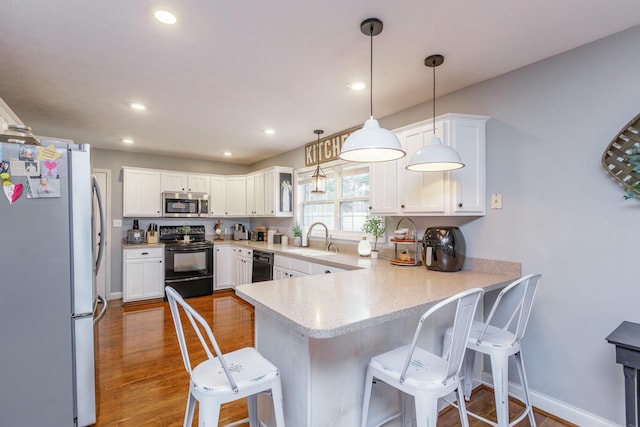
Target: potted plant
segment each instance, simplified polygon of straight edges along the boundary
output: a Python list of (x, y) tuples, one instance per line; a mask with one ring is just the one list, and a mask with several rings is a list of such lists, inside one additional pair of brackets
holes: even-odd
[(378, 238), (383, 237), (386, 229), (385, 218), (381, 216), (368, 216), (365, 220), (362, 229), (365, 233), (372, 235), (374, 238), (374, 245), (371, 251), (371, 258), (378, 258), (377, 242)]
[(297, 246), (301, 246), (302, 242), (301, 240), (302, 232), (300, 224), (297, 222), (295, 222), (292, 227), (292, 229), (294, 237), (294, 245)]

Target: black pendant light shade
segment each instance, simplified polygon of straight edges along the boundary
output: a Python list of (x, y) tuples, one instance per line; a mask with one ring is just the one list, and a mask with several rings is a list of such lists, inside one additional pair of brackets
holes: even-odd
[(319, 144), (320, 140), (320, 135), (325, 132), (322, 130), (314, 130), (314, 132), (317, 136), (317, 142), (315, 150), (317, 161), (317, 166), (315, 171), (311, 178), (312, 182), (312, 188), (311, 193), (317, 194), (321, 194), (326, 192), (326, 176), (320, 167), (320, 148)]

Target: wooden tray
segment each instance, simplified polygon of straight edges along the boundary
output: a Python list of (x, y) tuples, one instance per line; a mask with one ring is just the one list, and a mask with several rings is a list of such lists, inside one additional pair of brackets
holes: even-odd
[(390, 260), (390, 263), (394, 265), (407, 266), (418, 266), (422, 265), (422, 260), (418, 259), (416, 264), (415, 260), (408, 261), (404, 261), (400, 259), (396, 258)]

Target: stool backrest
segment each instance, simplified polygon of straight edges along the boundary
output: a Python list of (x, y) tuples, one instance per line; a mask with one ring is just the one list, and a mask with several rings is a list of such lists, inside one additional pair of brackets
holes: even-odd
[[(521, 278), (513, 282), (502, 290), (499, 294), (487, 318), (485, 326), (478, 339), (478, 343), (482, 342), (482, 338), (489, 325), (493, 325), (502, 329), (511, 331), (515, 335), (512, 344), (520, 341), (524, 335), (530, 315), (538, 284), (541, 278), (541, 273), (532, 273)], [(494, 321), (494, 317), (498, 312), (504, 317), (508, 317), (506, 321), (502, 322)], [(511, 299), (508, 307), (503, 298), (511, 293), (516, 299)]]
[(236, 393), (238, 389), (216, 340), (208, 324), (200, 314), (187, 303), (183, 299), (178, 292), (171, 287), (167, 286), (165, 290), (167, 298), (171, 311), (174, 324), (182, 355), (185, 368), (191, 376), (192, 368), (179, 310), (180, 306), (189, 320), (201, 344), (207, 355), (208, 359), (217, 359), (224, 371), (232, 389)]
[(464, 357), (466, 345), (470, 332), (478, 302), (484, 291), (478, 288), (474, 288), (460, 293), (444, 300), (429, 309), (421, 318), (418, 323), (401, 375), (400, 382), (403, 383), (424, 323), (428, 318), (438, 311), (451, 304), (457, 303), (453, 323), (451, 344), (447, 353), (443, 356), (447, 361), (447, 373), (445, 378), (442, 378), (443, 383), (454, 377), (460, 371)]

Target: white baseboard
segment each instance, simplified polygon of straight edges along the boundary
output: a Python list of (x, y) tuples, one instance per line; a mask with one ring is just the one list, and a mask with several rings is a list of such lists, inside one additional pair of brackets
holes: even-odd
[(122, 299), (122, 292), (113, 292), (109, 295), (109, 299)]
[[(623, 427), (620, 425), (591, 413), (530, 389), (529, 393), (532, 405), (537, 408), (550, 414), (572, 423), (580, 426), (601, 427)], [(509, 382), (509, 391), (515, 395), (519, 399), (524, 400), (523, 397), (522, 387), (517, 383)], [(484, 372), (482, 376), (482, 383), (493, 389), (491, 373)]]

